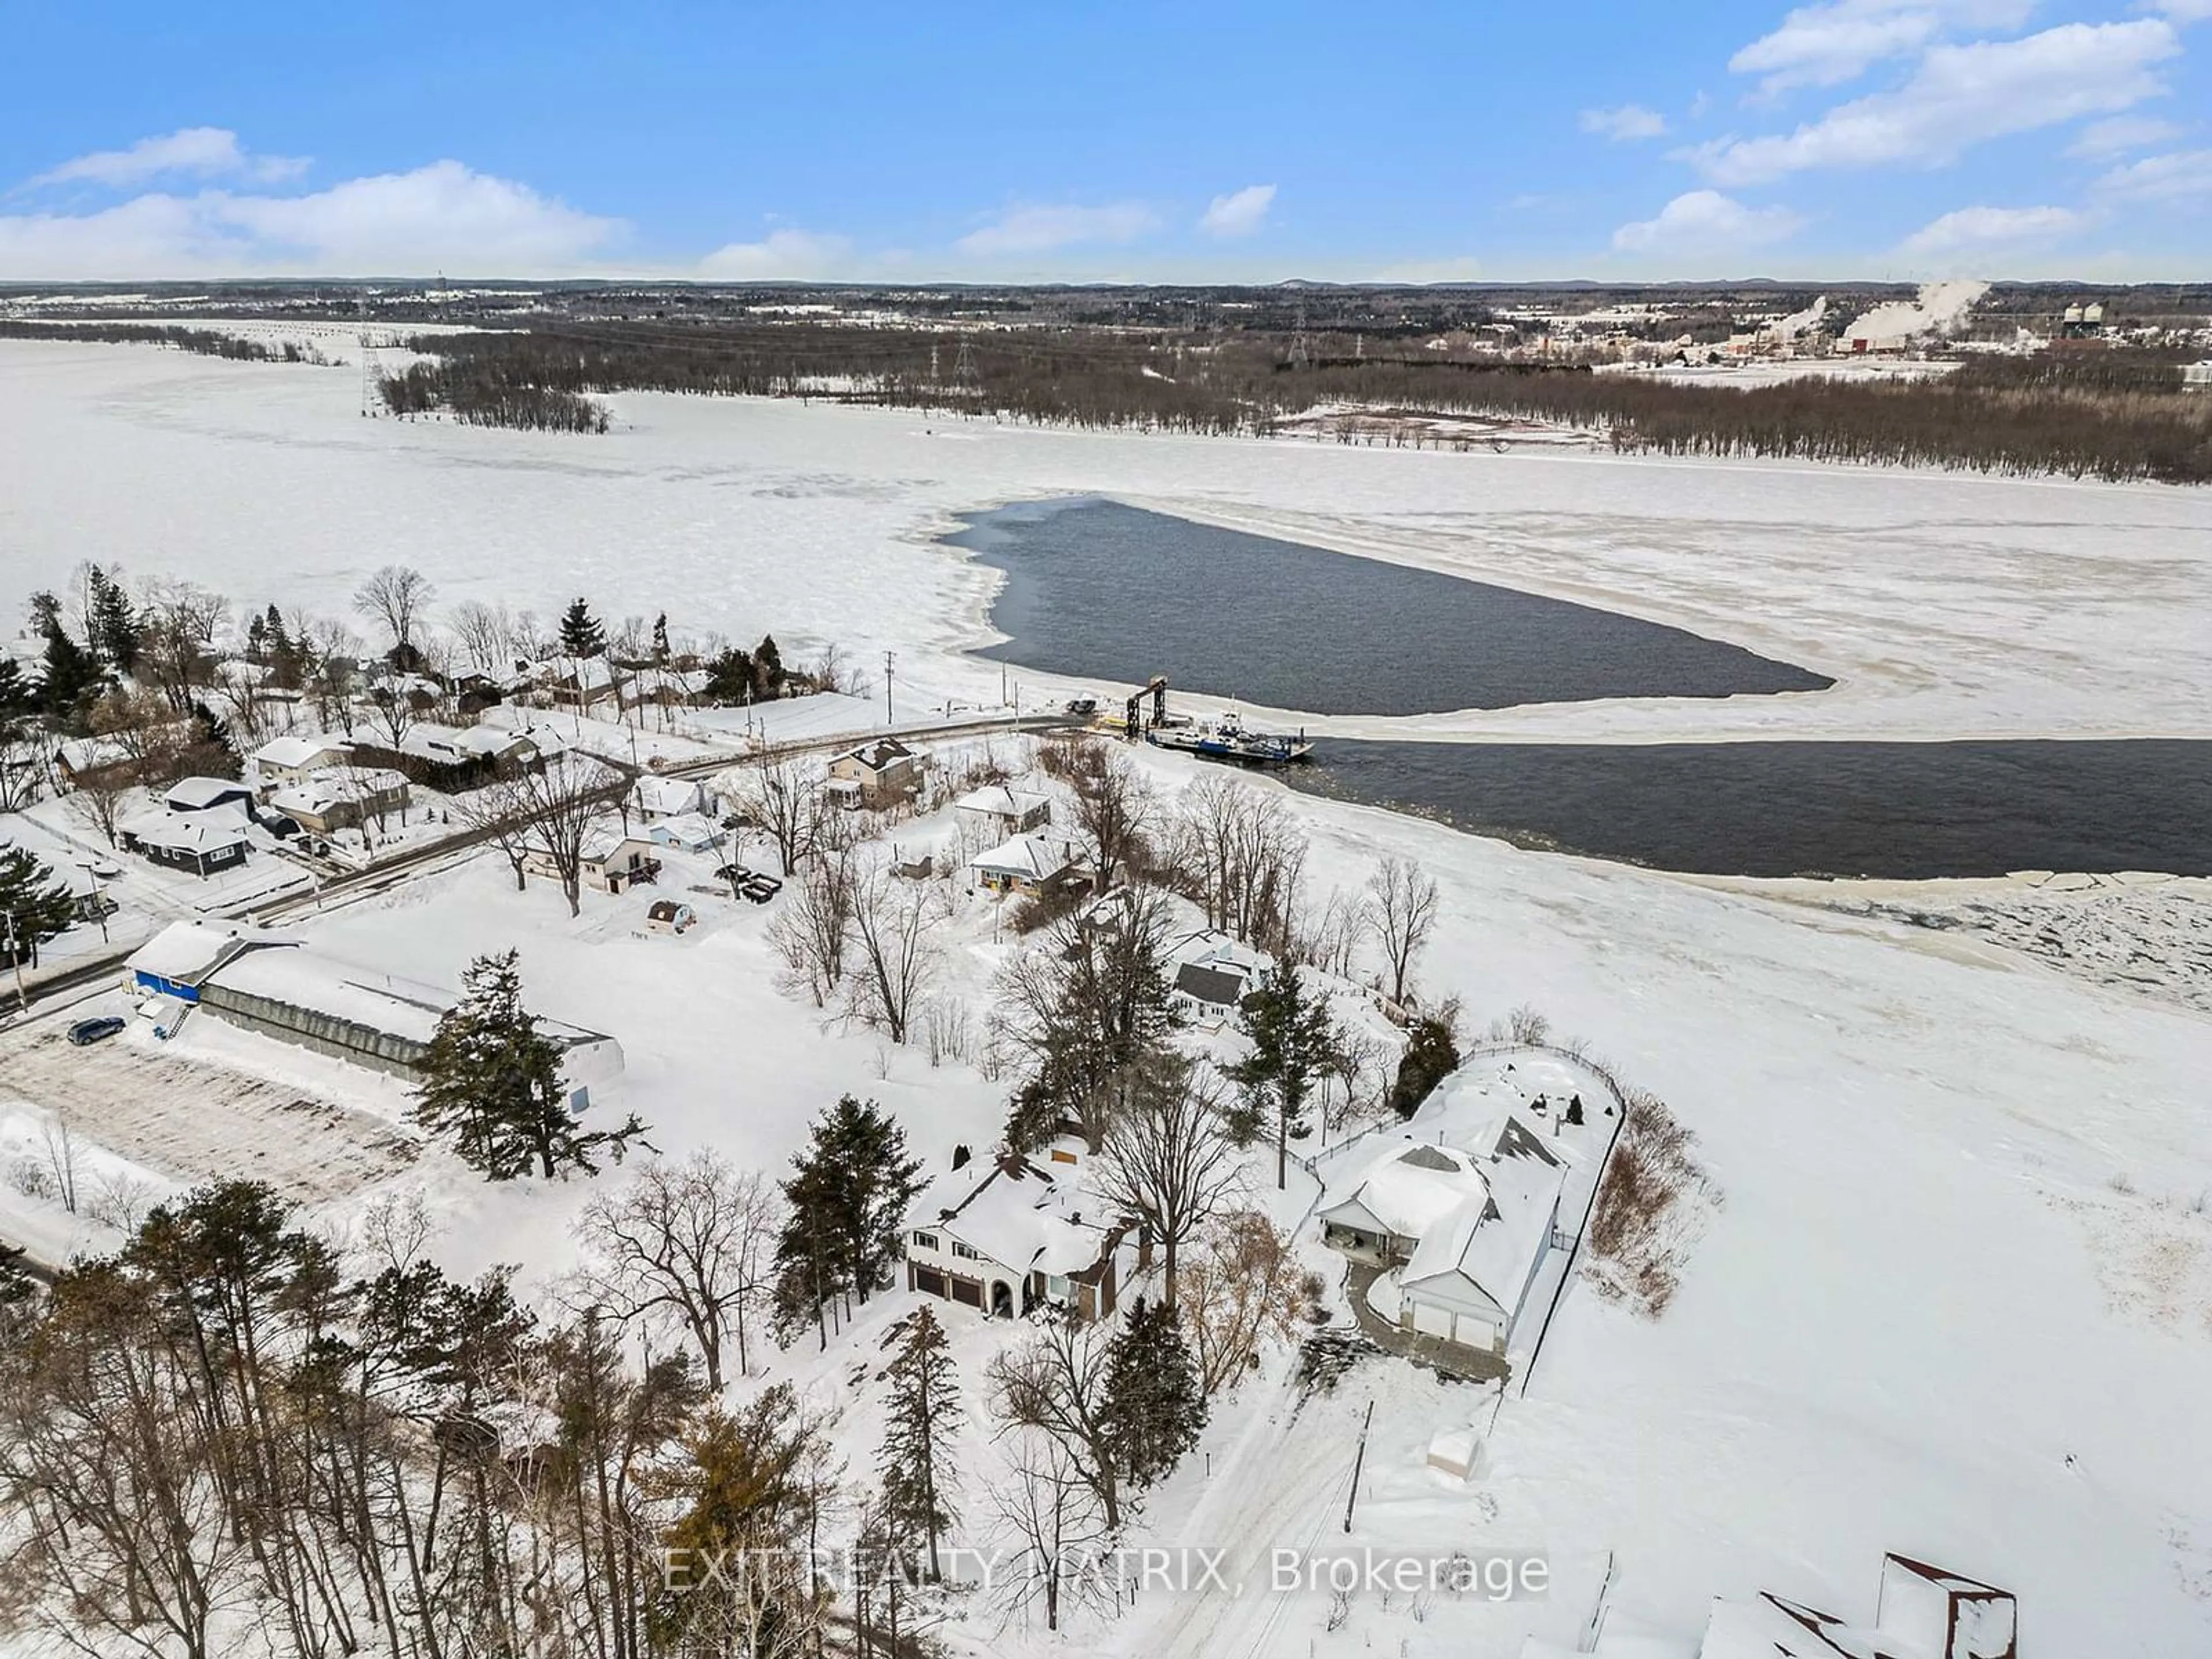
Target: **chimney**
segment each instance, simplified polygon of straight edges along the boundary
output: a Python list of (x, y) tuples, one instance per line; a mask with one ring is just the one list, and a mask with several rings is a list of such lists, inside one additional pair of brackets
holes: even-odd
[(971, 1150), (966, 1143), (956, 1144), (951, 1158), (951, 1169), (957, 1171), (965, 1167), (971, 1158)]

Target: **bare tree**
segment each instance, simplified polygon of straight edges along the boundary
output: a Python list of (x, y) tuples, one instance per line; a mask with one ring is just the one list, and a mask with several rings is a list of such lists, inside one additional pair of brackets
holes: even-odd
[(701, 1150), (678, 1164), (658, 1159), (647, 1164), (617, 1191), (594, 1194), (577, 1222), (577, 1233), (590, 1259), (585, 1280), (609, 1312), (623, 1322), (665, 1317), (681, 1328), (700, 1354), (709, 1390), (719, 1395), (724, 1385), (726, 1342), (735, 1341), (738, 1376), (749, 1373), (747, 1315), (767, 1297), (771, 1250), (781, 1218), (777, 1188), (756, 1173), (737, 1170), (711, 1150)]
[(359, 636), (336, 618), (319, 617), (306, 622), (295, 636), (302, 641), (308, 660), (307, 690), (315, 706), (318, 721), (326, 730), (335, 726), (349, 736), (354, 729), (354, 685), (358, 658), (363, 647)]
[(884, 1032), (895, 1043), (904, 1043), (934, 971), (937, 954), (929, 924), (929, 892), (921, 884), (900, 881), (885, 868), (878, 868), (861, 878), (854, 887), (850, 926), (854, 964), (846, 987), (849, 1009), (864, 1024)]
[(485, 674), (502, 672), (512, 666), (507, 653), (514, 624), (503, 608), (470, 599), (454, 606), (448, 615), (448, 623), (471, 668)]
[(1103, 1333), (1063, 1309), (1051, 1308), (1038, 1315), (1036, 1334), (1025, 1343), (998, 1351), (987, 1364), (986, 1373), (994, 1411), (1008, 1425), (1037, 1431), (1049, 1437), (1101, 1506), (1103, 1527), (1109, 1534), (1118, 1532), (1121, 1523), (1122, 1473), (1120, 1432), (1109, 1408), (1107, 1382), (1108, 1341)]
[(1392, 1004), (1403, 1006), (1413, 963), (1424, 946), (1437, 919), (1438, 888), (1412, 860), (1391, 855), (1382, 860), (1369, 880), (1375, 932), (1388, 969)]
[(387, 564), (369, 575), (353, 596), (352, 603), (355, 611), (382, 625), (392, 640), (392, 651), (401, 659), (411, 654), (416, 624), (434, 596), (434, 587), (422, 573), (410, 567)]
[(1164, 1251), (1164, 1299), (1170, 1308), (1176, 1304), (1178, 1255), (1182, 1244), (1240, 1187), (1241, 1164), (1223, 1122), (1218, 1101), (1196, 1083), (1193, 1062), (1174, 1051), (1160, 1050), (1123, 1069), (1133, 1083), (1107, 1121), (1102, 1152), (1093, 1179), (1100, 1196), (1109, 1204), (1136, 1217)]
[(1114, 1537), (1095, 1492), (1059, 1439), (1033, 1430), (1016, 1430), (1005, 1477), (990, 1488), (998, 1536), (1021, 1558), (1016, 1570), (994, 1575), (1002, 1619), (1012, 1620), (1041, 1607), (1048, 1631), (1058, 1632), (1066, 1614), (1079, 1609), (1105, 1610), (1115, 1606), (1116, 1590), (1108, 1575), (1097, 1570)]
[(1182, 797), (1174, 827), (1181, 876), (1212, 926), (1253, 945), (1281, 953), (1288, 944), (1296, 920), (1306, 849), (1304, 838), (1279, 799), (1233, 777), (1214, 775), (1191, 785)]
[(621, 773), (592, 757), (572, 751), (548, 760), (541, 768), (518, 770), (510, 787), (479, 810), (493, 815), (483, 821), (483, 827), (502, 843), (520, 827), (521, 859), (510, 855), (520, 885), (523, 863), (533, 854), (541, 855), (552, 870), (574, 915), (580, 915), (583, 856), (595, 833), (604, 825), (627, 787)]
[(785, 988), (807, 994), (817, 1008), (826, 1006), (843, 980), (853, 924), (858, 875), (851, 854), (842, 850), (812, 860), (769, 929), (769, 941), (781, 960)]
[(1371, 908), (1364, 896), (1350, 895), (1340, 889), (1332, 890), (1316, 924), (1304, 943), (1305, 958), (1318, 969), (1339, 978), (1351, 979), (1358, 945), (1374, 925)]
[(74, 784), (67, 800), (71, 815), (89, 828), (98, 830), (112, 848), (118, 844), (118, 822), (124, 805), (135, 786), (127, 769), (103, 766), (87, 772)]
[(1157, 800), (1140, 771), (1125, 756), (1100, 740), (1091, 739), (1086, 746), (1096, 758), (1073, 770), (1075, 825), (1085, 839), (1096, 870), (1099, 891), (1112, 888), (1116, 875), (1140, 865), (1145, 860), (1147, 833), (1156, 811)]
[(1182, 1268), (1178, 1306), (1190, 1333), (1199, 1363), (1202, 1391), (1208, 1399), (1244, 1375), (1266, 1340), (1291, 1340), (1308, 1307), (1306, 1280), (1288, 1237), (1259, 1210), (1242, 1210), (1216, 1218), (1200, 1237), (1196, 1250)]
[(209, 684), (216, 659), (215, 641), (230, 610), (228, 599), (184, 579), (154, 579), (143, 585), (140, 603), (141, 635), (136, 676), (159, 690), (173, 711), (187, 711), (196, 691)]
[(791, 876), (835, 834), (829, 823), (830, 810), (823, 800), (821, 781), (811, 769), (787, 757), (763, 758), (731, 778), (729, 792), (738, 815), (760, 828), (777, 850), (782, 874)]

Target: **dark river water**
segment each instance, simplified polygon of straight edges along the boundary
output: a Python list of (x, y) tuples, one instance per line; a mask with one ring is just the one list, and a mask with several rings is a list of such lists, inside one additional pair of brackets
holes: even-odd
[(1273, 707), (1326, 714), (1408, 714), (1616, 697), (1724, 696), (1826, 690), (1828, 678), (1681, 629), (1497, 586), (1192, 522), (1102, 500), (1025, 503), (971, 515), (949, 541), (1007, 576), (991, 611), (994, 625), (1011, 638), (981, 654), (1046, 672), (1133, 684), (1165, 673), (1174, 687)]
[(1999, 875), (2019, 869), (2212, 874), (2212, 742), (2148, 740), (1911, 743), (1809, 742), (1572, 745), (1329, 741), (1319, 744), (1313, 763), (1279, 775), (1299, 789), (1406, 810), (1516, 842), (1686, 872), (1771, 877), (1798, 875), (1916, 878)]
[[(1998, 875), (2021, 869), (2212, 874), (2212, 741), (2143, 740), (1543, 744), (1326, 740), (1310, 763), (1280, 775), (1297, 788), (1403, 810), (1518, 843), (1698, 873), (1911, 878)], [(982, 654), (1121, 690), (1165, 672), (1175, 687), (1320, 713), (1401, 714), (1616, 696), (1733, 695), (1820, 690), (1825, 678), (1684, 631), (1572, 604), (1087, 499), (1023, 505), (973, 515), (951, 541), (1008, 575), (992, 618), (1010, 641)]]

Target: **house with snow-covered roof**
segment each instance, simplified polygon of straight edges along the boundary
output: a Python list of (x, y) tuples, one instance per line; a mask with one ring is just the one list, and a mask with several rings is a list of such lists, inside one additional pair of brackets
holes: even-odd
[(1003, 840), (1036, 830), (1051, 821), (1051, 799), (1042, 793), (1017, 790), (1006, 784), (994, 784), (971, 791), (953, 801), (957, 823)]
[(272, 739), (258, 749), (251, 757), (258, 777), (264, 787), (276, 787), (300, 782), (319, 772), (346, 764), (350, 746), (343, 740), (320, 734), (287, 734)]
[(248, 860), (248, 841), (242, 817), (228, 811), (184, 814), (167, 812), (136, 820), (118, 827), (118, 839), (125, 850), (139, 854), (155, 865), (186, 872), (203, 878), (242, 866)]
[(1011, 1318), (1027, 1315), (1046, 1303), (1059, 1304), (1086, 1322), (1110, 1318), (1117, 1305), (1120, 1251), (1131, 1224), (1110, 1212), (1072, 1175), (1060, 1176), (1018, 1154), (959, 1164), (925, 1190), (910, 1211), (904, 1249), (908, 1288), (978, 1310), (989, 1317)]
[(842, 806), (880, 809), (911, 798), (919, 791), (924, 769), (924, 757), (894, 738), (879, 738), (836, 757), (828, 763), (826, 796)]
[(974, 886), (988, 891), (1036, 896), (1064, 883), (1077, 862), (1073, 848), (1041, 835), (1018, 835), (969, 859), (968, 866)]
[(380, 823), (393, 814), (404, 819), (411, 800), (410, 783), (403, 773), (392, 769), (347, 767), (316, 774), (295, 784), (268, 793), (264, 803), (272, 812), (282, 813), (313, 834), (326, 836), (373, 819)]
[(710, 810), (712, 797), (704, 780), (659, 775), (648, 773), (639, 776), (632, 790), (633, 805), (647, 820), (704, 813)]

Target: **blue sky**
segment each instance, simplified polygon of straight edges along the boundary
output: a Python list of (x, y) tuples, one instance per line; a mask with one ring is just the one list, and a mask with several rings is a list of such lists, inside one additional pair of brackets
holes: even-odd
[(708, 278), (1334, 280), (2002, 276), (2182, 280), (2212, 276), (2212, 0), (1831, 0), (1819, 4), (1568, 5), (1062, 3), (805, 6), (611, 3), (181, 6), (0, 0), (0, 281), (283, 274), (640, 275)]

